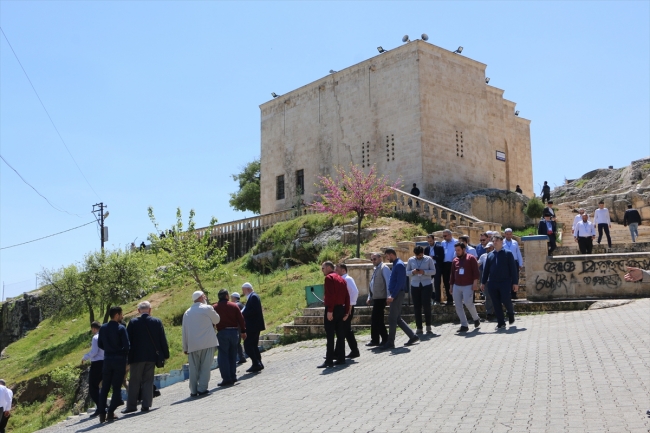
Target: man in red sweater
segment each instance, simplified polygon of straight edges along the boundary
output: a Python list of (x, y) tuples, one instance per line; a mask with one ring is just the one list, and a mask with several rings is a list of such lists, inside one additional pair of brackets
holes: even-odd
[(237, 366), (237, 347), (241, 338), (246, 339), (246, 325), (242, 314), (237, 304), (230, 302), (229, 292), (225, 289), (221, 289), (218, 293), (219, 302), (213, 305), (214, 309), (220, 317), (220, 321), (217, 325), (217, 338), (219, 343), (218, 352), (218, 366), (223, 380), (217, 385), (222, 386), (230, 386), (237, 382), (236, 370)]
[(322, 264), (321, 269), (325, 276), (324, 289), (324, 298), (325, 312), (324, 323), (327, 341), (326, 348), (326, 357), (324, 363), (317, 368), (327, 368), (345, 364), (345, 345), (346, 321), (350, 312), (350, 300), (346, 282), (342, 277), (335, 273), (335, 266), (331, 261), (327, 261)]
[(479, 281), (480, 277), (477, 259), (472, 255), (466, 253), (466, 244), (463, 242), (457, 242), (455, 246), (456, 257), (453, 259), (450, 277), (450, 282), (451, 290), (457, 314), (461, 322), (461, 326), (458, 332), (466, 332), (469, 330), (467, 318), (462, 304), (466, 306), (474, 321), (475, 328), (480, 327), (480, 320), (474, 304), (474, 292), (479, 290)]

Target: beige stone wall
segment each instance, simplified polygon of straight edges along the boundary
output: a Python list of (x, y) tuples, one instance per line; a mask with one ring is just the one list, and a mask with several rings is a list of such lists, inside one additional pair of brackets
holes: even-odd
[[(486, 65), (421, 41), (414, 41), (304, 86), (261, 105), (261, 205), (263, 214), (289, 208), (295, 203), (295, 171), (302, 169), (305, 174), (305, 202), (312, 202), (318, 175), (334, 174), (336, 166), (347, 167), (350, 162), (364, 166), (376, 165), (378, 172), (394, 180), (401, 179), (405, 190), (409, 191), (412, 183), (418, 183), (424, 196), (434, 198), (436, 191), (460, 188), (465, 191), (486, 186), (512, 190), (519, 183), (527, 195), (532, 195), (532, 164), (530, 154), (529, 121), (514, 116), (514, 103), (503, 99), (503, 91), (484, 84)], [(279, 174), (285, 176), (285, 200), (276, 200), (276, 178)], [(456, 131), (462, 133), (463, 157), (457, 156)], [(506, 163), (496, 160), (496, 150), (506, 152)]]
[(646, 297), (650, 296), (650, 283), (632, 282), (626, 282), (623, 277), (626, 273), (625, 266), (640, 267), (644, 269), (650, 269), (650, 253), (634, 253), (602, 254), (547, 257), (546, 252), (546, 241), (530, 240), (524, 237), (526, 256), (526, 289), (527, 299), (532, 301), (540, 300), (589, 298), (615, 298)]

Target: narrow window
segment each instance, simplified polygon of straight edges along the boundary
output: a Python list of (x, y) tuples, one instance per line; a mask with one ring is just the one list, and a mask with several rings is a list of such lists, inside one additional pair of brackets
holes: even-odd
[(276, 200), (280, 200), (285, 198), (284, 178), (284, 174), (276, 177)]
[(296, 193), (299, 195), (303, 195), (305, 190), (304, 189), (304, 170), (301, 169), (296, 171)]

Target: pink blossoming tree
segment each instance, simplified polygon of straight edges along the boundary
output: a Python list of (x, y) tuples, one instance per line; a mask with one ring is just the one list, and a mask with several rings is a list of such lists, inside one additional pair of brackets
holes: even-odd
[(386, 177), (377, 175), (375, 165), (371, 168), (367, 174), (357, 165), (351, 164), (348, 172), (341, 168), (337, 168), (337, 178), (318, 176), (321, 183), (317, 184), (322, 192), (315, 194), (319, 200), (311, 205), (319, 212), (326, 212), (333, 215), (347, 216), (352, 213), (356, 214), (357, 220), (357, 249), (356, 256), (360, 257), (361, 229), (362, 221), (366, 216), (377, 217), (390, 211), (393, 206), (385, 200), (393, 193), (392, 188), (396, 188), (400, 185), (399, 181), (393, 183)]

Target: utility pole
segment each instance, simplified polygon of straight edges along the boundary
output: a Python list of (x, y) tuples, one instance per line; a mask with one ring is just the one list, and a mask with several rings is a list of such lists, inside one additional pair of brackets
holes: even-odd
[(99, 218), (97, 220), (100, 227), (101, 239), (101, 249), (104, 250), (104, 244), (108, 239), (108, 234), (105, 228), (104, 223), (105, 218), (108, 217), (108, 212), (104, 213), (104, 209), (108, 207), (101, 202), (93, 205), (93, 214), (99, 214)]

